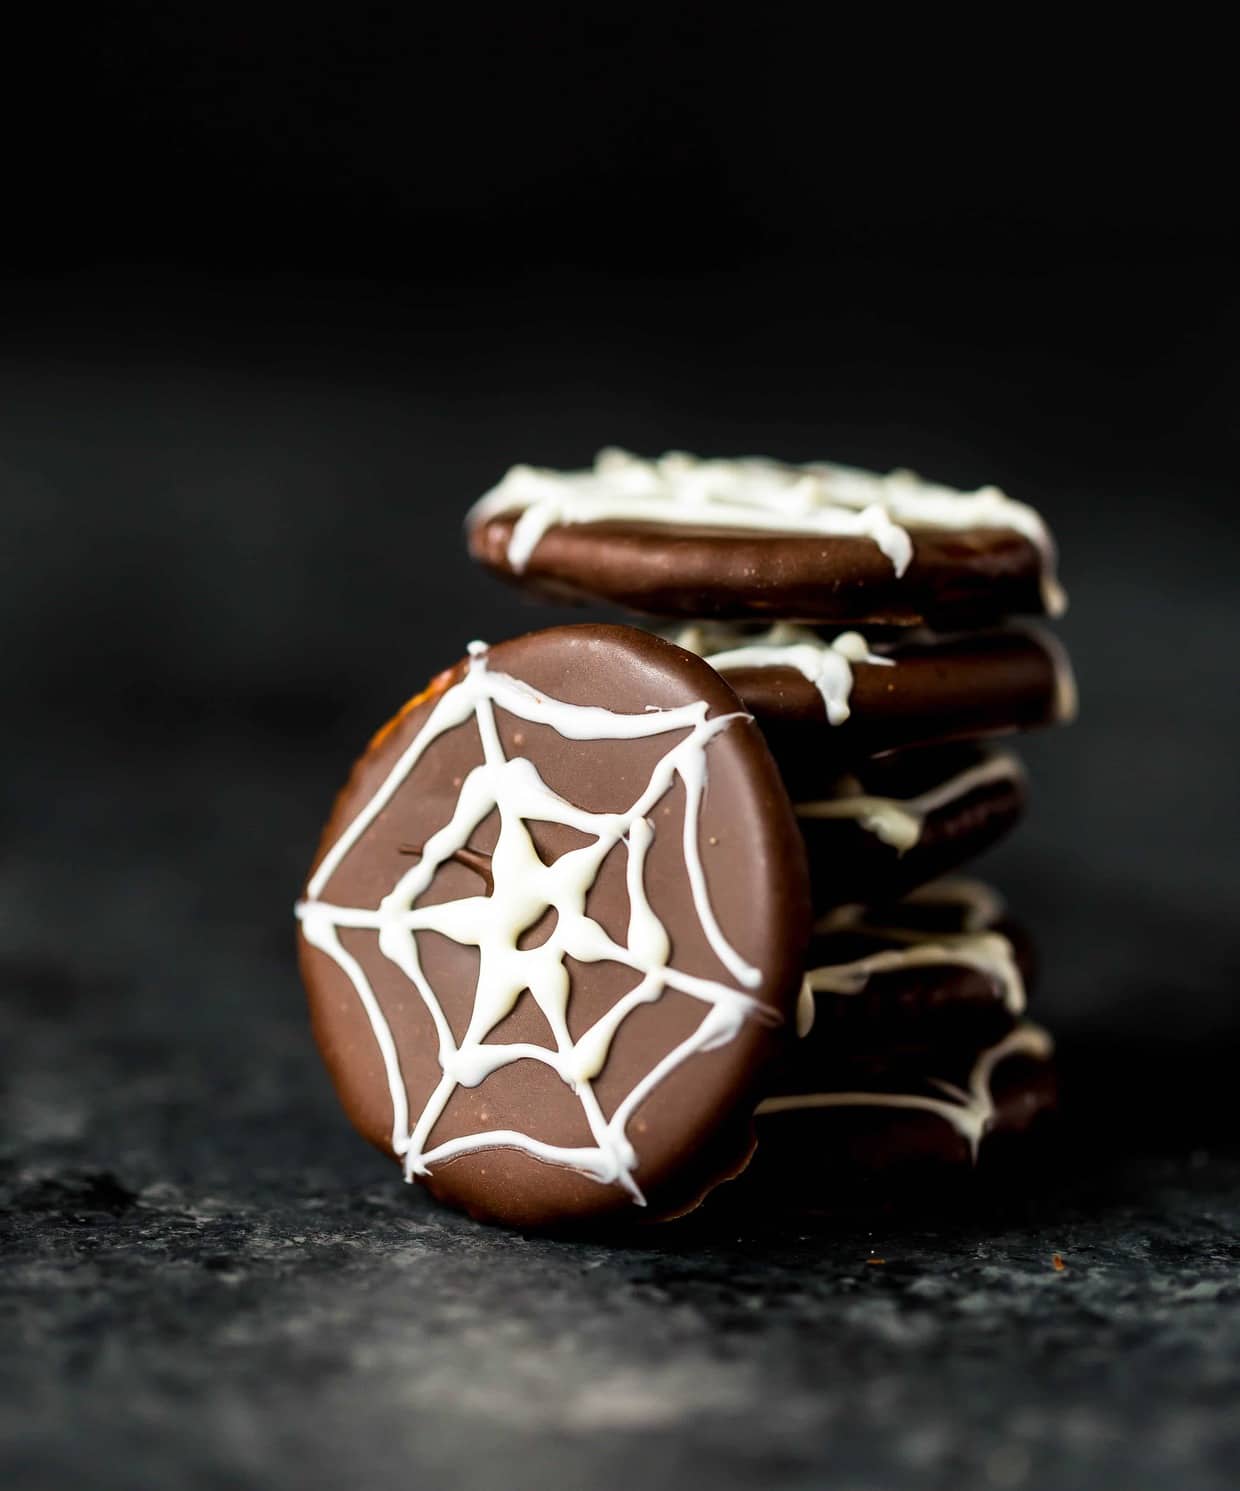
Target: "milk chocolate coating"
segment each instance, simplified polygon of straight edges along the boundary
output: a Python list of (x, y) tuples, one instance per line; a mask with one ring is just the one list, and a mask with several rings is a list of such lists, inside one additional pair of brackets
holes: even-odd
[[(650, 1204), (640, 1212), (625, 1191), (509, 1147), (469, 1153), (434, 1166), (425, 1183), (436, 1196), (479, 1217), (540, 1228), (620, 1212), (645, 1221), (691, 1208), (713, 1184), (743, 1168), (752, 1147), (751, 1106), (766, 1066), (790, 1030), (808, 930), (808, 885), (802, 840), (772, 759), (757, 726), (742, 716), (709, 741), (699, 840), (711, 901), (727, 939), (763, 976), (751, 994), (782, 1023), (780, 1032), (748, 1019), (733, 1040), (684, 1061), (641, 1103), (627, 1127), (639, 1160), (635, 1175)], [(630, 714), (706, 701), (712, 716), (739, 712), (737, 697), (709, 665), (662, 639), (630, 627), (589, 625), (534, 632), (491, 648), (487, 665), (559, 700)], [(464, 776), (483, 759), (473, 719), (436, 740), (329, 879), (321, 898), (339, 904), (374, 908), (407, 869), (420, 846), (451, 817)], [(315, 1035), (347, 1115), (367, 1140), (390, 1153), (393, 1115), (383, 1064), (364, 1008), (341, 967), (299, 935), (299, 950)], [(505, 755), (527, 757), (552, 789), (589, 812), (623, 811), (636, 801), (674, 739), (574, 741), (496, 709)], [(543, 1062), (522, 1060), (496, 1070), (473, 1088), (457, 1087), (432, 1134), (432, 1143), (493, 1129), (513, 1129), (552, 1144), (578, 1146), (592, 1143), (580, 1101)], [(671, 964), (687, 973), (737, 986), (710, 946), (694, 904), (682, 847), (685, 794), (677, 782), (650, 816), (656, 830), (644, 877), (651, 904), (671, 936)], [(344, 929), (340, 940), (363, 967), (390, 1026), (415, 1118), (440, 1078), (435, 1028), (413, 985), (380, 951), (374, 930)], [(606, 1117), (652, 1068), (697, 1028), (709, 1006), (669, 989), (625, 1018), (593, 1087)], [(327, 823), (318, 859), (356, 816), (424, 725), (438, 698), (464, 675), (462, 664), (440, 677), (381, 731), (356, 766)], [(458, 1041), (474, 1005), (478, 950), (421, 931), (417, 936), (422, 965)], [(568, 1023), (574, 1040), (639, 981), (636, 972), (614, 963), (580, 963), (569, 959)], [(486, 863), (498, 831), (494, 812), (471, 836), (470, 853), (444, 865), (420, 905), (485, 893)], [(629, 913), (625, 848), (607, 855), (586, 909), (614, 937), (623, 941)], [(553, 1046), (549, 1026), (527, 991), (488, 1039)], [(587, 840), (564, 824), (528, 823), (540, 856), (547, 862)], [(550, 930), (545, 917), (526, 930), (521, 946), (535, 946)]]
[(926, 529), (913, 532), (914, 557), (902, 576), (871, 539), (727, 531), (615, 521), (550, 527), (520, 573), (515, 573), (506, 555), (517, 517), (504, 515), (471, 523), (468, 536), (472, 556), (500, 576), (556, 600), (610, 601), (647, 615), (731, 619), (766, 619), (855, 624), (929, 625), (945, 629), (986, 625), (1006, 615), (1043, 613), (1041, 555), (1032, 541), (1011, 530), (983, 529), (962, 532)]
[[(999, 1040), (1013, 1025), (1003, 984), (992, 975), (965, 962), (913, 966), (873, 973), (859, 992), (848, 995), (819, 990), (814, 997), (815, 1019), (808, 1036), (798, 1041), (781, 1070), (781, 1084), (796, 1088), (831, 1078), (831, 1085), (855, 1084), (858, 1073), (876, 1069), (925, 1070), (950, 1050), (981, 1049)], [(873, 932), (841, 931), (813, 937), (807, 955), (806, 968), (846, 963), (881, 951), (906, 948), (910, 944)], [(1036, 970), (1032, 941), (1020, 925), (1005, 919), (989, 929), (1008, 938), (1028, 995), (1033, 991)], [(852, 1072), (836, 1084), (835, 1073)]]
[[(876, 903), (894, 901), (919, 885), (954, 870), (997, 842), (1016, 824), (1024, 810), (1026, 795), (1023, 781), (1003, 779), (976, 785), (926, 814), (919, 841), (902, 853), (851, 819), (801, 817), (800, 822), (808, 854), (815, 910), (819, 913), (843, 902)], [(967, 745), (902, 752), (871, 760), (854, 770), (865, 793), (898, 799), (912, 798), (984, 760), (984, 752)]]
[(1059, 682), (1052, 653), (1033, 634), (1015, 629), (940, 639), (878, 644), (876, 651), (892, 659), (892, 665), (853, 663), (849, 719), (838, 725), (829, 725), (821, 692), (805, 675), (790, 667), (731, 668), (724, 677), (760, 724), (790, 789), (798, 795), (811, 793), (824, 774), (891, 750), (987, 737), (1051, 724), (1059, 720)]

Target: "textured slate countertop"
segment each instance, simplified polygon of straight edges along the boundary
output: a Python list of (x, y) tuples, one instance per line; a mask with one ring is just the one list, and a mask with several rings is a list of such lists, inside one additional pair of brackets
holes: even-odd
[[(709, 1217), (636, 1237), (568, 1243), (494, 1232), (432, 1207), (354, 1137), (337, 1113), (308, 1036), (291, 956), (290, 904), (331, 791), (370, 727), (474, 634), (505, 635), (536, 618), (467, 568), (455, 530), (461, 503), (519, 446), (521, 410), (483, 406), (455, 422), (426, 395), (343, 391), (307, 376), (16, 365), (2, 372), (5, 466), (16, 524), (4, 555), (6, 721), (0, 907), (2, 993), (0, 1475), (19, 1490), (375, 1486), (771, 1487), (1224, 1488), (1240, 1475), (1240, 1018), (1237, 1008), (1234, 532), (1206, 506), (1185, 520), (1171, 488), (1123, 508), (1028, 483), (1060, 530), (1075, 606), (1067, 628), (1087, 707), (1074, 732), (1030, 742), (1036, 803), (1029, 822), (990, 867), (1046, 951), (1041, 1015), (1060, 1037), (1067, 1097), (1063, 1153), (1045, 1176), (916, 1217)], [(437, 507), (397, 502), (409, 470), (444, 474)], [(340, 471), (357, 472), (347, 526), (340, 522)], [(636, 444), (661, 438), (634, 418), (617, 433)]]

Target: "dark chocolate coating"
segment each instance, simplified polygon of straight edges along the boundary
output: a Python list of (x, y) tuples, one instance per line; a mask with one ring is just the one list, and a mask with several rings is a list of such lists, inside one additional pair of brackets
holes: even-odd
[(1030, 633), (1014, 629), (948, 638), (879, 645), (877, 651), (892, 658), (892, 666), (854, 663), (849, 720), (830, 726), (819, 689), (798, 670), (787, 667), (757, 667), (727, 670), (725, 678), (762, 727), (791, 791), (809, 793), (824, 774), (891, 750), (986, 737), (1051, 724), (1058, 720), (1059, 688), (1054, 660), (1046, 646)]
[[(851, 819), (800, 817), (809, 860), (814, 905), (817, 913), (846, 902), (874, 903), (894, 901), (921, 884), (954, 870), (997, 842), (1015, 825), (1024, 810), (1026, 795), (1022, 779), (1002, 779), (977, 785), (927, 814), (919, 841), (902, 853)], [(984, 760), (986, 753), (969, 745), (902, 752), (871, 760), (854, 771), (866, 794), (908, 800)]]
[[(967, 963), (916, 965), (873, 973), (859, 992), (845, 995), (822, 990), (815, 994), (815, 1019), (808, 1036), (798, 1042), (782, 1071), (794, 1085), (843, 1070), (857, 1071), (884, 1068), (924, 1070), (946, 1051), (983, 1048), (1000, 1039), (1014, 1023), (1005, 1001), (1006, 991), (999, 979)], [(806, 968), (842, 964), (886, 950), (900, 950), (910, 944), (866, 931), (847, 930), (814, 936), (807, 954)], [(1032, 991), (1035, 973), (1033, 950), (1028, 933), (1007, 919), (988, 929), (1008, 938), (1027, 993)], [(875, 915), (873, 921), (896, 925), (890, 917)]]
[[(996, 1065), (989, 1085), (995, 1112), (974, 1156), (967, 1139), (944, 1117), (923, 1109), (855, 1106), (796, 1110), (761, 1115), (758, 1120), (758, 1149), (743, 1184), (728, 1204), (743, 1204), (747, 1197), (770, 1197), (777, 1206), (827, 1210), (860, 1202), (908, 1203), (930, 1194), (941, 1205), (949, 1185), (966, 1181), (974, 1170), (1030, 1157), (1030, 1140), (1045, 1129), (1058, 1097), (1054, 1061), (1016, 1052)], [(938, 1061), (926, 1075), (963, 1087), (977, 1054), (966, 1049)], [(928, 1080), (913, 1084), (902, 1073), (886, 1083), (876, 1076), (857, 1090), (913, 1092), (942, 1096)], [(841, 1082), (820, 1083), (817, 1090), (847, 1090)]]
[(610, 601), (647, 615), (707, 618), (766, 619), (853, 624), (929, 625), (949, 629), (989, 624), (1008, 614), (1042, 614), (1041, 555), (1032, 541), (1009, 529), (983, 529), (961, 532), (925, 528), (912, 533), (914, 558), (901, 576), (871, 539), (727, 531), (614, 521), (550, 527), (519, 574), (513, 571), (506, 554), (517, 517), (504, 515), (470, 523), (468, 537), (471, 555), (494, 572), (533, 591), (561, 600)]
[[(751, 1108), (765, 1068), (790, 1030), (808, 930), (808, 885), (802, 840), (778, 774), (758, 727), (742, 716), (710, 740), (699, 841), (713, 907), (731, 944), (764, 975), (752, 994), (782, 1028), (748, 1019), (734, 1040), (694, 1055), (651, 1092), (627, 1125), (649, 1209), (638, 1211), (625, 1191), (509, 1147), (469, 1153), (433, 1167), (425, 1183), (436, 1196), (484, 1218), (538, 1228), (620, 1211), (647, 1220), (689, 1209), (715, 1183), (742, 1168), (752, 1147)], [(487, 665), (559, 700), (629, 713), (705, 700), (712, 716), (738, 712), (737, 697), (708, 664), (662, 639), (630, 627), (587, 625), (539, 631), (493, 647)], [(463, 776), (482, 759), (477, 725), (471, 719), (435, 742), (328, 880), (322, 900), (373, 908), (410, 866), (409, 856), (451, 817)], [(347, 1114), (365, 1138), (390, 1153), (392, 1110), (383, 1064), (363, 1005), (340, 967), (300, 936), (300, 958), (316, 1037)], [(496, 709), (505, 754), (527, 757), (553, 789), (586, 811), (622, 811), (635, 802), (674, 737), (619, 741), (573, 741)], [(591, 1143), (579, 1100), (543, 1063), (524, 1059), (497, 1070), (473, 1088), (457, 1087), (432, 1134), (431, 1144), (490, 1129), (514, 1129), (555, 1145)], [(695, 909), (681, 845), (685, 795), (677, 782), (650, 816), (656, 830), (644, 877), (651, 904), (670, 934), (675, 968), (736, 986), (707, 941)], [(346, 928), (340, 939), (365, 970), (392, 1031), (414, 1117), (440, 1077), (433, 1024), (415, 989), (379, 949), (375, 931)], [(708, 1006), (669, 989), (625, 1018), (593, 1088), (607, 1117), (657, 1062), (696, 1029)], [(463, 676), (463, 664), (441, 676), (381, 731), (354, 769), (325, 829), (319, 858), (363, 808), (423, 725), (440, 695)], [(478, 952), (433, 933), (417, 933), (421, 962), (458, 1040), (474, 1002)], [(569, 958), (568, 1022), (574, 1040), (637, 983), (638, 974), (615, 963), (580, 964)], [(421, 904), (484, 893), (487, 857), (498, 833), (494, 812), (472, 835), (469, 854), (443, 866)], [(622, 941), (627, 924), (626, 851), (620, 845), (608, 855), (587, 902), (588, 913)], [(527, 991), (489, 1039), (553, 1046), (545, 1019)], [(557, 823), (527, 824), (545, 862), (586, 841), (575, 830)], [(524, 936), (535, 946), (544, 921), (536, 921)]]

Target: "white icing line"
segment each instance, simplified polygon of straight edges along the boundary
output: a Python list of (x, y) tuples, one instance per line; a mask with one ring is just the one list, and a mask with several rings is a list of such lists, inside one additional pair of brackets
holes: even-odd
[[(634, 1176), (637, 1160), (624, 1128), (647, 1093), (690, 1056), (732, 1040), (748, 1018), (774, 1022), (775, 1013), (738, 988), (677, 970), (668, 964), (671, 943), (645, 892), (645, 863), (654, 834), (648, 815), (679, 778), (685, 793), (683, 852), (694, 905), (710, 945), (739, 986), (755, 988), (763, 977), (732, 946), (717, 923), (701, 859), (698, 829), (708, 743), (743, 714), (707, 718), (707, 702), (634, 714), (569, 704), (536, 692), (518, 679), (489, 670), (485, 646), (473, 643), (466, 675), (436, 701), (421, 729), (371, 798), (323, 857), (296, 912), (308, 940), (342, 967), (363, 1004), (383, 1058), (394, 1114), (392, 1149), (403, 1158), (407, 1179), (463, 1154), (489, 1148), (517, 1147), (547, 1163), (568, 1166), (598, 1181), (624, 1186), (636, 1204), (645, 1204)], [(375, 907), (340, 906), (322, 898), (332, 876), (436, 739), (472, 719), (476, 720), (485, 759), (465, 776), (450, 820), (428, 838), (417, 861)], [(567, 740), (644, 739), (686, 732), (660, 759), (638, 801), (622, 813), (589, 813), (555, 794), (528, 759), (505, 757), (495, 720), (496, 706), (522, 719), (549, 726)], [(433, 1130), (457, 1086), (475, 1087), (496, 1070), (518, 1060), (535, 1060), (552, 1068), (576, 1092), (594, 1140), (593, 1147), (565, 1148), (508, 1129), (465, 1135), (432, 1147)], [(411, 1127), (407, 1093), (392, 1033), (360, 964), (340, 942), (340, 928), (377, 931), (379, 948), (413, 983), (435, 1023), (442, 1076)], [(696, 1030), (656, 1064), (607, 1120), (592, 1089), (622, 1020), (641, 1003), (657, 1000), (670, 987), (708, 1006)], [(416, 933), (431, 930), (480, 952), (477, 986), (468, 1030), (458, 1045), (420, 962)], [(640, 974), (639, 983), (575, 1042), (568, 1033), (569, 957), (585, 962), (616, 961)], [(497, 809), (501, 826), (491, 860), (491, 894), (417, 907), (441, 866), (466, 846), (474, 828)], [(623, 845), (631, 913), (624, 943), (616, 943), (585, 910), (586, 897), (608, 853)], [(547, 1020), (555, 1050), (526, 1043), (488, 1044), (486, 1038), (528, 989)], [(545, 865), (525, 826), (530, 821), (563, 822), (593, 839)], [(550, 936), (537, 948), (519, 949), (517, 939), (551, 907), (557, 914)]]
[(993, 781), (1024, 781), (1024, 770), (1012, 753), (1000, 751), (915, 797), (900, 799), (860, 793), (845, 793), (837, 798), (799, 803), (794, 811), (803, 819), (855, 819), (862, 828), (902, 854), (919, 843), (927, 815)]
[(764, 458), (702, 460), (678, 451), (647, 461), (617, 449), (602, 450), (591, 469), (570, 473), (518, 464), (472, 507), (468, 521), (474, 525), (500, 515), (519, 514), (508, 547), (508, 562), (517, 573), (524, 569), (542, 537), (552, 527), (615, 520), (658, 524), (825, 536), (860, 536), (872, 539), (901, 576), (914, 554), (910, 529), (1010, 529), (1029, 539), (1041, 554), (1043, 599), (1049, 615), (1062, 614), (1067, 602), (1055, 576), (1054, 544), (1042, 518), (1030, 505), (1014, 501), (992, 485), (967, 493), (924, 481), (906, 470), (880, 475), (833, 463), (787, 464)]
[(758, 1116), (838, 1107), (907, 1109), (924, 1111), (944, 1119), (966, 1142), (975, 1161), (980, 1143), (995, 1119), (995, 1109), (990, 1079), (1000, 1063), (1017, 1054), (1045, 1060), (1053, 1054), (1053, 1042), (1045, 1030), (1027, 1021), (978, 1055), (963, 1088), (934, 1077), (926, 1081), (945, 1095), (940, 1098), (920, 1094), (852, 1091), (781, 1095), (764, 1100), (756, 1110)]
[(830, 725), (842, 725), (850, 716), (849, 700), (854, 683), (852, 665), (858, 663), (894, 667), (893, 659), (872, 654), (864, 637), (856, 631), (845, 631), (829, 642), (808, 629), (781, 622), (762, 634), (751, 635), (725, 623), (711, 624), (695, 623), (684, 628), (672, 638), (677, 644), (704, 657), (721, 674), (749, 668), (786, 668), (796, 670), (818, 689)]
[(304, 913), (300, 913), (303, 933), (309, 943), (332, 957), (348, 976), (369, 1018), (383, 1061), (392, 1101), (393, 1113), (392, 1144), (394, 1151), (407, 1129), (408, 1107), (406, 1091), (400, 1077), (399, 1059), (389, 1026), (360, 966), (339, 941), (336, 926), (328, 908), (307, 907)]
[(795, 1026), (797, 1038), (804, 1039), (811, 1032), (816, 1016), (816, 1008), (813, 988), (807, 978), (803, 976), (799, 990), (795, 1015)]

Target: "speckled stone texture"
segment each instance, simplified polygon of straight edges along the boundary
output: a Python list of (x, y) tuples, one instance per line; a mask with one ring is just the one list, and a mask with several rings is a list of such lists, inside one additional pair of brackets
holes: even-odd
[[(1062, 538), (1085, 710), (1078, 728), (1031, 742), (1034, 810), (989, 868), (1044, 943), (1043, 1017), (1061, 1035), (1066, 1102), (1062, 1156), (1023, 1184), (910, 1216), (704, 1218), (639, 1237), (554, 1242), (489, 1230), (431, 1206), (354, 1137), (337, 1110), (310, 1042), (292, 960), (291, 903), (331, 793), (370, 728), (473, 634), (510, 635), (532, 615), (466, 566), (456, 525), (465, 500), (522, 449), (521, 411), (497, 401), (458, 418), (447, 396), (345, 393), (325, 375), (36, 365), (0, 369), (0, 422), (14, 532), (4, 542), (5, 759), (0, 887), (0, 1200), (0, 1480), (17, 1491), (413, 1486), (443, 1488), (1033, 1488), (1037, 1491), (1224, 1491), (1240, 1478), (1240, 1007), (1237, 1003), (1234, 531), (1221, 509), (1192, 509), (1171, 479), (1141, 500), (1030, 480), (1017, 494), (1044, 503)], [(990, 475), (939, 445), (898, 454), (951, 480)], [(617, 418), (625, 439), (656, 448), (663, 436)], [(710, 430), (689, 420), (680, 442), (710, 445)], [(339, 526), (342, 471), (354, 517)], [(411, 481), (438, 505), (403, 503)], [(882, 462), (858, 440), (843, 455)]]

